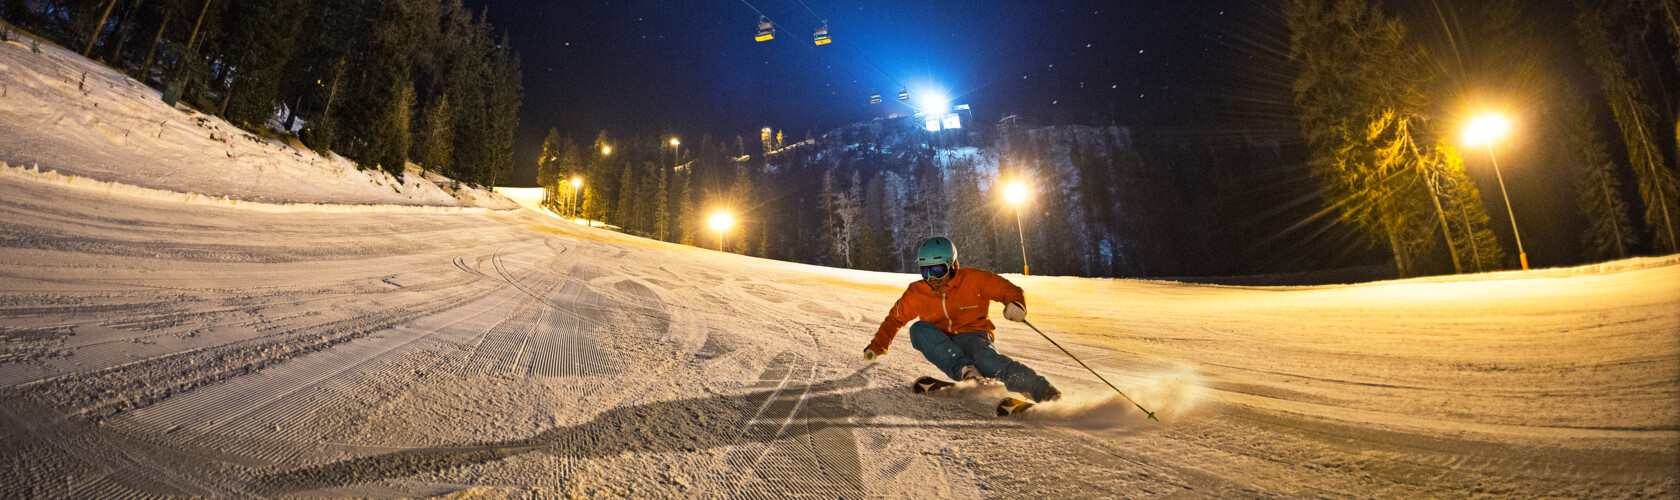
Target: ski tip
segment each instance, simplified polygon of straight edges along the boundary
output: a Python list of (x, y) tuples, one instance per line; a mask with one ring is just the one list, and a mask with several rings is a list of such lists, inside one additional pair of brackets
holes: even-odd
[(1147, 413), (1147, 417), (1149, 420), (1153, 420), (1159, 422), (1159, 421), (1156, 417), (1154, 412), (1145, 412)]
[(1035, 405), (1033, 403), (1011, 397), (1007, 397), (1000, 401), (996, 408), (996, 415), (1000, 417), (1005, 417), (1022, 412)]

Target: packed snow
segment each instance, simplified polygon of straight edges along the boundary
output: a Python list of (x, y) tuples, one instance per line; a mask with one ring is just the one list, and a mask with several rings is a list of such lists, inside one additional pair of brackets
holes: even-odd
[(936, 372), (900, 335), (887, 355), (870, 364), (860, 355), (881, 318), (914, 276), (826, 268), (758, 259), (653, 241), (557, 220), (478, 189), (448, 193), (448, 181), (394, 180), (270, 141), (253, 141), (214, 119), (159, 104), (154, 91), (58, 49), (37, 53), (0, 44), (0, 172), (0, 487), (11, 496), (96, 498), (199, 497), (906, 497), (910, 498), (1321, 497), (1675, 497), (1680, 486), (1680, 256), (1641, 258), (1590, 266), (1319, 287), (1232, 287), (1152, 281), (1006, 275), (1028, 293), (1029, 320), (1161, 419), (1155, 423), (1026, 326), (999, 320), (998, 348), (1049, 376), (1069, 397), (1008, 419), (991, 416), (1003, 388), (969, 383), (936, 398), (911, 394), (909, 381)]

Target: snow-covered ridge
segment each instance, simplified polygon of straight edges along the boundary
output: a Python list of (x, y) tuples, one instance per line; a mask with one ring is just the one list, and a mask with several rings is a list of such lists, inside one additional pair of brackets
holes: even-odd
[(296, 212), (329, 213), (398, 212), (431, 213), (491, 213), (491, 208), (478, 207), (383, 204), (282, 203), (272, 203), (237, 199), (228, 197), (154, 189), (64, 174), (54, 171), (41, 171), (38, 166), (30, 168), (11, 166), (0, 160), (0, 177), (4, 177), (45, 183), (87, 191), (153, 200), (183, 203), (191, 205), (221, 206), (276, 213)]

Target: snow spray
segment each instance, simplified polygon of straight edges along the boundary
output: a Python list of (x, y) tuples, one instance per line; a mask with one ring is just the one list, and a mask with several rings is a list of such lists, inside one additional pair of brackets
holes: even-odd
[(1106, 384), (1117, 393), (1146, 414), (1148, 419), (1158, 421), (1154, 413), (1146, 409), (1140, 404), (1125, 394), (1095, 371), (1053, 340), (1035, 326), (1023, 319), (1021, 322), (1027, 325), (1046, 339), (1095, 376)]
[(1027, 420), (1050, 421), (1079, 428), (1096, 429), (1109, 429), (1138, 425), (1136, 408), (1140, 402), (1166, 416), (1166, 421), (1183, 422), (1197, 408), (1207, 392), (1201, 376), (1191, 366), (1183, 365), (1144, 375), (1141, 380), (1128, 384), (1136, 401), (1111, 391), (1070, 390), (1064, 386), (1064, 398), (1058, 401), (1036, 405), (1019, 417)]

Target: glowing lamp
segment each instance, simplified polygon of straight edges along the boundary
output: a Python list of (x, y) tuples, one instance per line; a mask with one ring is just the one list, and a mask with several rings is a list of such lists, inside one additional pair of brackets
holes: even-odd
[(712, 229), (719, 232), (726, 231), (731, 228), (734, 223), (733, 216), (725, 212), (718, 212), (711, 216), (708, 221), (708, 226)]
[(1510, 123), (1503, 115), (1488, 113), (1477, 117), (1470, 122), (1463, 134), (1463, 139), (1465, 143), (1472, 145), (1490, 144), (1504, 138), (1510, 132)]
[(723, 235), (734, 223), (734, 219), (732, 215), (727, 212), (720, 211), (715, 213), (709, 218), (708, 223), (709, 227), (718, 233), (718, 251), (723, 252)]
[(1028, 194), (1027, 186), (1023, 182), (1016, 181), (1005, 186), (1004, 193), (1005, 201), (1013, 205), (1018, 205), (1025, 202)]

